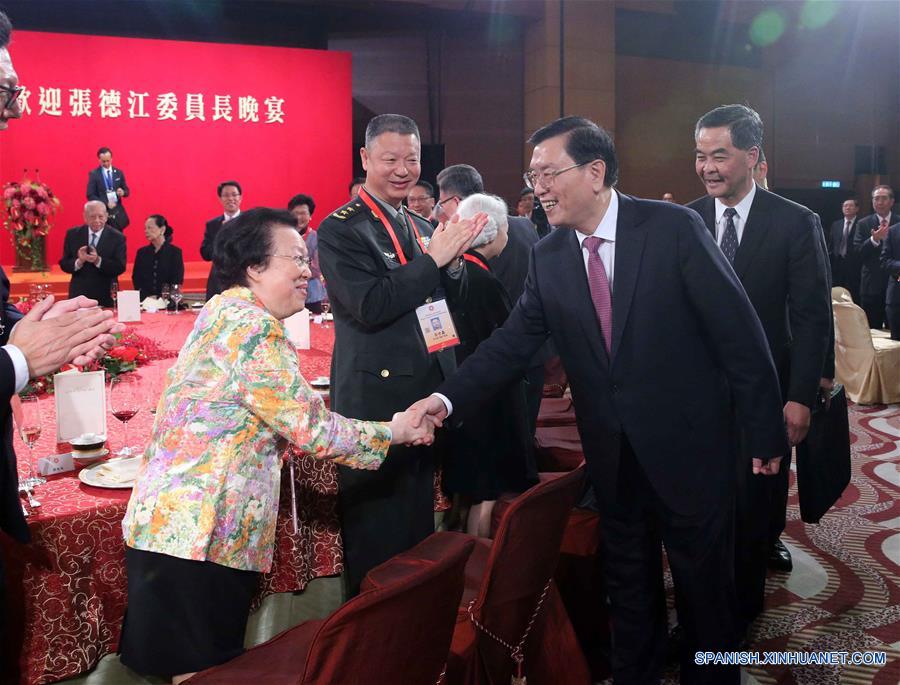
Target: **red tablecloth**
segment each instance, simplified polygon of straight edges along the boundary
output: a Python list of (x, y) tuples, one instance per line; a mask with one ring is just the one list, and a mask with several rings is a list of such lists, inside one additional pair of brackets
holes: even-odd
[[(19, 545), (0, 533), (0, 549), (7, 567), (7, 639), (0, 649), (0, 682), (50, 683), (91, 669), (103, 655), (116, 650), (126, 601), (124, 553), (120, 523), (131, 491), (95, 488), (81, 483), (72, 472), (51, 478), (34, 493), (43, 505), (28, 519), (32, 537), (31, 545)], [(297, 493), (300, 530), (295, 534), (290, 520), (289, 481), (283, 477), (281, 512), (277, 528), (277, 546), (273, 571), (265, 577), (259, 598), (273, 592), (301, 590), (311, 578), (342, 572), (342, 551), (336, 507), (337, 484), (335, 467), (329, 462), (300, 460), (297, 470)], [(137, 332), (158, 342), (165, 349), (179, 349), (194, 323), (195, 314), (187, 312), (177, 315), (145, 314), (142, 323), (132, 324)], [(335, 329), (311, 324), (311, 349), (301, 351), (301, 368), (307, 379), (328, 375)], [(41, 399), (44, 431), (34, 450), (37, 457), (56, 453), (54, 398)], [(146, 445), (154, 416), (145, 408), (128, 424), (131, 444)], [(153, 387), (152, 378), (175, 361), (168, 359), (145, 366), (139, 372), (148, 391)], [(122, 425), (110, 416), (108, 428), (110, 448), (118, 451), (123, 439)], [(27, 471), (28, 450), (17, 437), (15, 446), (21, 474)]]

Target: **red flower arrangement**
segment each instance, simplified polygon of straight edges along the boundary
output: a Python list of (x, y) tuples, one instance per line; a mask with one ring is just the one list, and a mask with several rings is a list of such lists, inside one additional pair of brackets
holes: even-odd
[(5, 228), (10, 232), (17, 255), (23, 263), (29, 264), (33, 271), (45, 270), (44, 257), (44, 242), (52, 226), (51, 219), (59, 208), (60, 202), (47, 185), (39, 180), (31, 181), (27, 177), (19, 183), (7, 182), (3, 187), (3, 201), (6, 212)]

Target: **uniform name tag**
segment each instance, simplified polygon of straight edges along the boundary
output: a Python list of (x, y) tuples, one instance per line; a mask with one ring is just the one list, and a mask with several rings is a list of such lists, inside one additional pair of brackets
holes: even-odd
[(416, 313), (421, 330), (429, 353), (455, 346), (460, 343), (452, 317), (445, 299), (437, 299), (416, 308)]

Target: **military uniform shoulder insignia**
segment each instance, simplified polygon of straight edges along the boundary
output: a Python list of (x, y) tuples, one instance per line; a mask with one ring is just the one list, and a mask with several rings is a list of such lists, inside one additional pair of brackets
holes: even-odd
[(363, 206), (362, 202), (354, 201), (332, 212), (331, 216), (339, 220), (344, 221), (356, 215)]
[(411, 215), (429, 223), (430, 223), (429, 219), (426, 217), (412, 210), (407, 207), (406, 212)]

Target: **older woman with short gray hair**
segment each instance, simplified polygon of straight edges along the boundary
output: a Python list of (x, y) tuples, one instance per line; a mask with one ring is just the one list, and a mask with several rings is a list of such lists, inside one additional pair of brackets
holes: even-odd
[[(525, 379), (516, 379), (475, 417), (466, 421), (454, 435), (453, 454), (444, 467), (444, 487), (454, 495), (461, 509), (468, 508), (466, 529), (470, 534), (488, 536), (493, 503), (504, 492), (522, 492), (537, 481), (525, 395)], [(457, 364), (461, 364), (494, 330), (503, 324), (512, 308), (510, 298), (503, 285), (492, 273), (490, 261), (502, 252), (508, 241), (507, 205), (500, 197), (477, 192), (465, 198), (458, 206), (457, 213), (462, 220), (483, 212), (489, 217), (487, 223), (464, 256), (467, 271), (468, 291), (465, 303), (456, 314), (461, 343), (456, 349)]]

